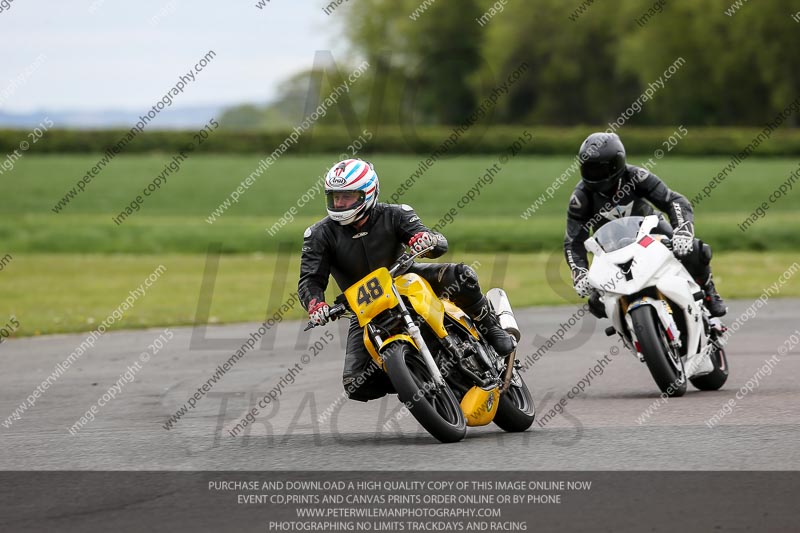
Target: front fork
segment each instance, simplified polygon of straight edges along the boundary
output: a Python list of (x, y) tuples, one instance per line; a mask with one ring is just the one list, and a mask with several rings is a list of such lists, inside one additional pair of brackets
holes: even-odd
[(632, 327), (632, 321), (629, 313), (634, 309), (644, 305), (650, 305), (656, 313), (656, 317), (663, 327), (667, 336), (669, 344), (673, 349), (677, 349), (681, 348), (682, 344), (680, 337), (680, 333), (673, 317), (671, 308), (665, 300), (658, 299), (652, 300), (639, 300), (635, 301), (628, 306), (625, 312), (625, 319), (630, 330), (634, 341), (638, 341), (638, 336)]
[(396, 298), (408, 331), (409, 335), (417, 345), (424, 361), (435, 382), (438, 386), (445, 386), (445, 380), (436, 364), (430, 351), (421, 334), (420, 328), (414, 323), (409, 312), (396, 287), (392, 284), (392, 290)]

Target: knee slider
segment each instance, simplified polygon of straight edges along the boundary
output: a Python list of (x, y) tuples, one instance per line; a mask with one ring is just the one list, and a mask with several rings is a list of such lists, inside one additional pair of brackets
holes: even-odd
[(342, 383), (345, 393), (348, 394), (357, 387), (354, 384), (356, 377), (347, 376), (342, 378)]
[(393, 391), (390, 383), (387, 378), (384, 384), (384, 380), (377, 380), (360, 382), (352, 378), (350, 385), (345, 387), (345, 393), (348, 399), (363, 402), (378, 399)]
[(365, 402), (370, 398), (365, 398), (362, 391), (358, 390), (360, 389), (359, 385), (360, 385), (355, 377), (344, 377), (342, 381), (345, 394), (348, 399), (358, 401)]

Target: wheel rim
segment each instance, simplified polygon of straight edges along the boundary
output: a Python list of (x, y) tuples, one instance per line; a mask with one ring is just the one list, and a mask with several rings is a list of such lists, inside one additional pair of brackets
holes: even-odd
[(423, 397), (445, 421), (452, 425), (457, 425), (459, 421), (459, 417), (456, 408), (460, 410), (460, 406), (454, 404), (446, 390), (435, 386), (433, 378), (426, 365), (419, 358), (411, 356), (405, 359), (406, 366), (420, 391), (423, 391)]

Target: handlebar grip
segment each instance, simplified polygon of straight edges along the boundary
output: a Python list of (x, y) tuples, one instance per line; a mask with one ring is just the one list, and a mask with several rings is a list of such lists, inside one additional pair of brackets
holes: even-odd
[(330, 308), (329, 314), (329, 318), (336, 319), (345, 312), (347, 308), (344, 304), (340, 303)]
[[(329, 320), (335, 320), (339, 318), (347, 309), (346, 305), (339, 303), (330, 308), (328, 315)], [(303, 331), (307, 331), (317, 326), (317, 324), (312, 321), (309, 321)]]

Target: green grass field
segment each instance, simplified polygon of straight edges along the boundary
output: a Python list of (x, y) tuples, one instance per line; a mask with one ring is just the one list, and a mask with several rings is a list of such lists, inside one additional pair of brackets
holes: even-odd
[[(69, 156), (25, 156), (6, 180), (6, 196), (0, 211), (0, 240), (6, 249), (18, 252), (96, 253), (204, 253), (211, 242), (221, 243), (223, 251), (239, 253), (277, 251), (281, 243), (297, 247), (305, 227), (326, 215), (321, 195), (299, 209), (296, 202), (312, 187), (334, 161), (328, 156), (286, 157), (279, 160), (213, 225), (205, 220), (258, 164), (258, 156), (192, 156), (139, 210), (118, 227), (112, 221), (170, 161), (171, 155), (123, 156), (115, 159), (58, 215), (50, 209), (97, 160), (97, 156)], [(570, 157), (519, 157), (508, 162), (476, 199), (457, 212), (454, 222), (443, 229), (449, 240), (481, 250), (526, 252), (548, 250), (559, 246), (563, 237), (565, 208), (576, 177), (561, 186), (529, 220), (519, 217), (570, 165)], [(784, 180), (798, 163), (791, 159), (751, 159), (739, 166), (733, 175), (715, 189), (696, 214), (698, 235), (720, 250), (800, 250), (800, 236), (795, 227), (800, 197), (795, 190), (772, 206), (765, 217), (744, 233), (736, 226)], [(497, 160), (491, 157), (460, 157), (437, 162), (400, 200), (413, 206), (429, 227), (437, 223)], [(723, 158), (666, 158), (653, 169), (676, 190), (691, 198), (728, 162)], [(418, 157), (372, 155), (381, 180), (381, 197), (384, 201), (417, 169)], [(267, 232), (294, 205), (294, 220), (271, 237)], [(633, 156), (631, 162), (644, 160)]]
[[(14, 171), (4, 174), (5, 197), (0, 209), (0, 258), (9, 254), (0, 267), (0, 326), (15, 314), (21, 325), (13, 336), (91, 330), (122, 302), (160, 263), (168, 270), (114, 329), (194, 323), (209, 244), (223, 249), (209, 323), (263, 320), (268, 307), (285, 300), (296, 285), (300, 245), (304, 228), (326, 214), (321, 195), (298, 209), (297, 202), (334, 161), (329, 156), (289, 157), (279, 160), (213, 225), (205, 220), (258, 164), (258, 156), (195, 156), (121, 226), (111, 221), (160, 171), (171, 155), (119, 156), (57, 215), (50, 209), (97, 160), (97, 156), (26, 156), (17, 163)], [(503, 285), (516, 306), (577, 303), (569, 287), (561, 252), (566, 204), (576, 178), (567, 182), (528, 220), (519, 217), (571, 163), (570, 157), (518, 157), (508, 162), (476, 199), (458, 211), (454, 221), (442, 230), (450, 240), (452, 252), (441, 259), (449, 261), (482, 262), (479, 271), (484, 287)], [(716, 247), (715, 270), (721, 290), (726, 297), (754, 298), (793, 262), (800, 247), (796, 191), (786, 196), (746, 233), (736, 228), (798, 165), (791, 159), (750, 159), (713, 192), (696, 214), (698, 235)], [(494, 157), (460, 157), (436, 163), (400, 201), (411, 204), (431, 227), (479, 180)], [(727, 162), (725, 158), (667, 159), (653, 169), (674, 188), (692, 198)], [(418, 157), (373, 155), (382, 183), (383, 201), (417, 169)], [(272, 237), (266, 232), (294, 205), (295, 218)], [(786, 285), (781, 296), (800, 296), (800, 287), (795, 283)], [(295, 309), (293, 319), (303, 316)]]

